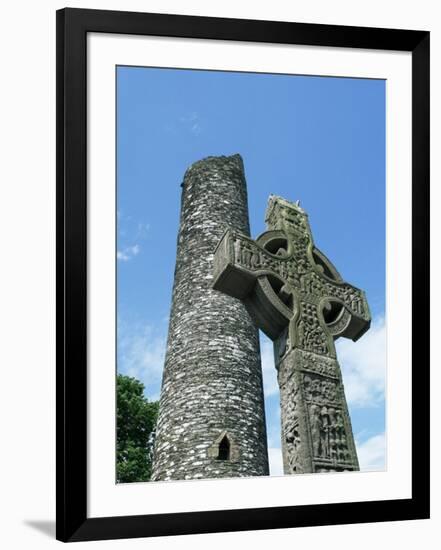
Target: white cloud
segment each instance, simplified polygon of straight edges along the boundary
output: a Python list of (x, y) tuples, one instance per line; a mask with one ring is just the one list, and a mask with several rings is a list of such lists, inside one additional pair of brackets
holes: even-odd
[(139, 254), (140, 250), (141, 250), (139, 244), (134, 244), (136, 245), (126, 247), (122, 250), (118, 250), (117, 253), (117, 259), (121, 261), (128, 261), (130, 260)]
[[(385, 469), (386, 463), (386, 440), (384, 432), (373, 436), (362, 443), (356, 441), (357, 453), (360, 467), (360, 471), (380, 471)], [(282, 452), (280, 447), (270, 447), (268, 450), (270, 473), (271, 476), (279, 476), (284, 475), (283, 470)]]
[(362, 443), (360, 443), (356, 440), (357, 453), (361, 471), (376, 471), (385, 469), (386, 461), (386, 440), (384, 432), (371, 437)]
[[(359, 341), (355, 343), (347, 339), (341, 339), (336, 342), (337, 354), (343, 373), (346, 397), (351, 406), (362, 407), (378, 406), (383, 403), (385, 386), (386, 368), (386, 330), (384, 318), (380, 317), (373, 321), (370, 329)], [(263, 377), (265, 397), (273, 396), (279, 393), (276, 369), (274, 365), (273, 344), (267, 337), (261, 334), (261, 350)]]
[(197, 112), (192, 112), (180, 117), (179, 121), (183, 127), (191, 133), (196, 136), (200, 135), (203, 129), (201, 123), (199, 115)]
[(135, 377), (145, 384), (146, 392), (150, 399), (154, 400), (158, 399), (163, 370), (166, 345), (166, 336), (164, 331), (150, 325), (129, 325), (120, 321), (118, 323), (118, 371), (129, 376)]
[(150, 224), (142, 222), (138, 222), (137, 227), (136, 238), (139, 239), (146, 239), (147, 237), (148, 232), (150, 228)]
[(277, 371), (274, 363), (273, 342), (260, 332), (261, 357), (264, 389), (264, 396), (267, 397), (278, 394), (279, 390), (277, 378)]
[(139, 220), (135, 220), (132, 216), (127, 215), (118, 209), (117, 214), (118, 246), (117, 257), (119, 261), (127, 262), (137, 256), (141, 251), (140, 241), (145, 241), (148, 237), (148, 233), (150, 229), (150, 225), (147, 223)]
[(196, 122), (192, 124), (190, 130), (194, 135), (198, 135), (202, 132), (202, 128), (200, 124)]
[(265, 399), (265, 405), (266, 419), (267, 431), (268, 447), (280, 447), (281, 441), (281, 422), (280, 401), (278, 397), (274, 399)]
[(271, 448), (271, 446), (268, 450), (270, 473), (271, 476), (280, 476), (284, 475), (283, 470), (283, 466), (282, 453), (281, 448)]
[(354, 407), (369, 407), (382, 405), (384, 398), (386, 371), (386, 329), (384, 318), (381, 317), (373, 320), (371, 328), (359, 341), (355, 343), (347, 339), (341, 339), (336, 342), (338, 360), (342, 369), (346, 396), (349, 404)]

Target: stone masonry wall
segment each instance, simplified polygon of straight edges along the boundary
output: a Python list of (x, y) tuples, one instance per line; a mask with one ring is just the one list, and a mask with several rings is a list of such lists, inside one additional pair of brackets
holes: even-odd
[[(249, 227), (246, 184), (242, 159), (238, 154), (230, 157), (210, 157), (195, 163), (187, 171), (184, 177), (171, 314), (156, 436), (152, 480), (166, 480), (268, 475), (268, 461), (260, 354), (258, 334), (243, 304), (238, 300), (211, 289), (214, 250), (227, 225), (249, 235)], [(225, 452), (225, 436), (228, 441)]]

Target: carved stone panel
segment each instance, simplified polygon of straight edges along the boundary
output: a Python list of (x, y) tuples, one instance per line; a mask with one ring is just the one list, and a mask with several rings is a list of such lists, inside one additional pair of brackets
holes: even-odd
[(303, 384), (303, 393), (308, 413), (307, 417), (310, 431), (314, 466), (323, 469), (332, 467), (335, 471), (345, 469), (351, 470), (358, 469), (358, 465), (352, 433), (350, 429), (348, 413), (344, 398), (342, 384), (340, 378), (336, 379), (308, 372), (302, 374)]
[[(307, 411), (303, 397), (302, 392), (300, 373), (291, 370), (286, 367), (285, 371), (291, 371), (292, 375), (278, 380), (283, 382), (280, 387), (281, 419), (281, 431), (283, 462), (285, 474), (298, 474), (311, 472), (313, 467), (312, 458), (309, 441), (310, 440), (307, 421)], [(291, 362), (292, 354), (282, 361), (289, 363)], [(288, 368), (288, 363), (284, 365)]]
[(358, 470), (358, 463), (341, 377), (340, 369), (336, 360), (296, 349), (283, 357), (278, 365), (278, 378), (280, 389), (282, 420), (282, 445), (285, 473), (297, 473), (335, 471), (349, 471)]
[[(302, 438), (300, 432), (300, 420), (301, 416), (299, 404), (300, 392), (295, 382), (295, 378), (293, 376), (281, 390), (281, 399), (283, 404), (282, 427), (282, 443), (284, 450), (284, 455), (285, 468), (288, 467), (290, 473), (303, 473), (304, 469), (300, 459), (302, 443)], [(305, 440), (302, 444), (305, 445)]]
[(330, 351), (329, 339), (323, 327), (320, 322), (317, 311), (317, 305), (302, 301), (301, 304), (301, 308), (300, 317), (297, 323), (297, 346), (303, 350), (323, 355), (327, 355)]
[(299, 350), (294, 350), (294, 358), (295, 368), (304, 372), (309, 372), (323, 375), (329, 378), (340, 378), (340, 370), (337, 361), (334, 359), (312, 353)]

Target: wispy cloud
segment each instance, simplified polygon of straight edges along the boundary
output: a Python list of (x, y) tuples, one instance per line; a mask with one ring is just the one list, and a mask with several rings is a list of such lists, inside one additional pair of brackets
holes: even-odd
[(260, 335), (261, 355), (264, 390), (265, 397), (279, 394), (279, 390), (277, 378), (277, 373), (274, 362), (273, 344), (274, 343), (261, 333)]
[(142, 221), (137, 221), (132, 218), (132, 216), (125, 215), (121, 210), (117, 210), (117, 217), (118, 241), (117, 260), (124, 262), (128, 262), (140, 254), (141, 250), (140, 241), (147, 239), (150, 227), (149, 224)]
[(336, 344), (338, 358), (342, 369), (347, 401), (354, 407), (369, 407), (382, 405), (384, 398), (386, 367), (386, 328), (383, 316), (374, 320), (369, 331), (356, 343), (346, 339), (340, 339)]
[(268, 450), (268, 454), (270, 471), (270, 476), (280, 476), (284, 475), (283, 472), (283, 464), (281, 448), (270, 447)]
[(135, 245), (127, 247), (122, 250), (118, 250), (117, 253), (117, 259), (125, 262), (130, 260), (139, 254), (140, 250), (140, 246), (136, 243)]
[[(380, 471), (385, 469), (386, 465), (386, 440), (384, 432), (373, 436), (361, 443), (356, 439), (357, 454), (359, 459), (360, 471)], [(279, 476), (283, 475), (283, 467), (282, 452), (280, 447), (268, 447), (268, 453), (270, 472), (270, 476)]]
[(204, 131), (204, 123), (197, 111), (191, 111), (171, 120), (164, 121), (163, 128), (164, 132), (172, 136), (177, 136), (184, 137), (190, 135), (197, 137)]
[(150, 224), (138, 221), (137, 226), (136, 238), (139, 239), (146, 239), (150, 228)]
[[(371, 328), (359, 341), (355, 343), (347, 339), (341, 339), (336, 342), (337, 356), (343, 372), (346, 396), (351, 405), (361, 407), (376, 406), (382, 403), (384, 397), (386, 366), (386, 328), (383, 316), (373, 320)], [(273, 344), (267, 337), (261, 335), (261, 352), (265, 398), (279, 393), (277, 378), (277, 373), (274, 365)]]
[[(386, 366), (386, 329), (384, 318), (380, 317), (374, 320), (369, 331), (356, 343), (346, 339), (342, 339), (336, 342), (338, 359), (343, 371), (346, 397), (351, 406), (358, 408), (381, 407), (384, 402), (384, 397)], [(261, 335), (261, 348), (262, 364), (269, 449), (270, 475), (282, 475), (283, 471), (280, 444), (280, 409), (278, 395), (279, 391), (277, 379), (277, 372), (274, 365), (273, 344), (269, 339)], [(357, 451), (361, 470), (366, 471), (384, 469), (385, 461), (385, 433), (377, 434), (363, 441), (363, 436), (367, 432), (360, 432), (356, 438)]]
[(158, 328), (148, 324), (128, 324), (120, 320), (118, 322), (118, 371), (123, 374), (137, 378), (144, 383), (146, 390), (146, 394), (150, 399), (154, 400), (158, 399), (162, 376), (166, 344), (166, 334), (165, 327)]
[(192, 134), (196, 136), (200, 135), (203, 129), (199, 114), (196, 112), (191, 112), (180, 117), (179, 120), (180, 124), (188, 131)]
[(356, 441), (357, 453), (360, 465), (360, 470), (365, 471), (373, 471), (384, 470), (386, 465), (386, 438), (384, 432), (371, 437), (362, 443), (359, 443), (356, 437)]
[(202, 132), (202, 128), (200, 124), (197, 122), (193, 122), (195, 123), (192, 123), (190, 130), (194, 135), (198, 135)]

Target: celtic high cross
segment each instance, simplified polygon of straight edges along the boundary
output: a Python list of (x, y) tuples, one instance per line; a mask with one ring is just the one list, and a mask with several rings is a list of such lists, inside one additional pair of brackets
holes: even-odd
[(330, 261), (314, 245), (307, 215), (298, 204), (270, 195), (266, 216), (268, 230), (255, 240), (228, 229), (215, 250), (213, 288), (243, 301), (256, 325), (274, 342), (274, 352), (280, 390), (284, 473), (300, 473), (359, 470), (358, 461), (345, 395), (340, 367), (337, 361), (334, 340), (342, 336), (357, 341), (370, 327), (370, 313), (364, 292), (345, 282)]

